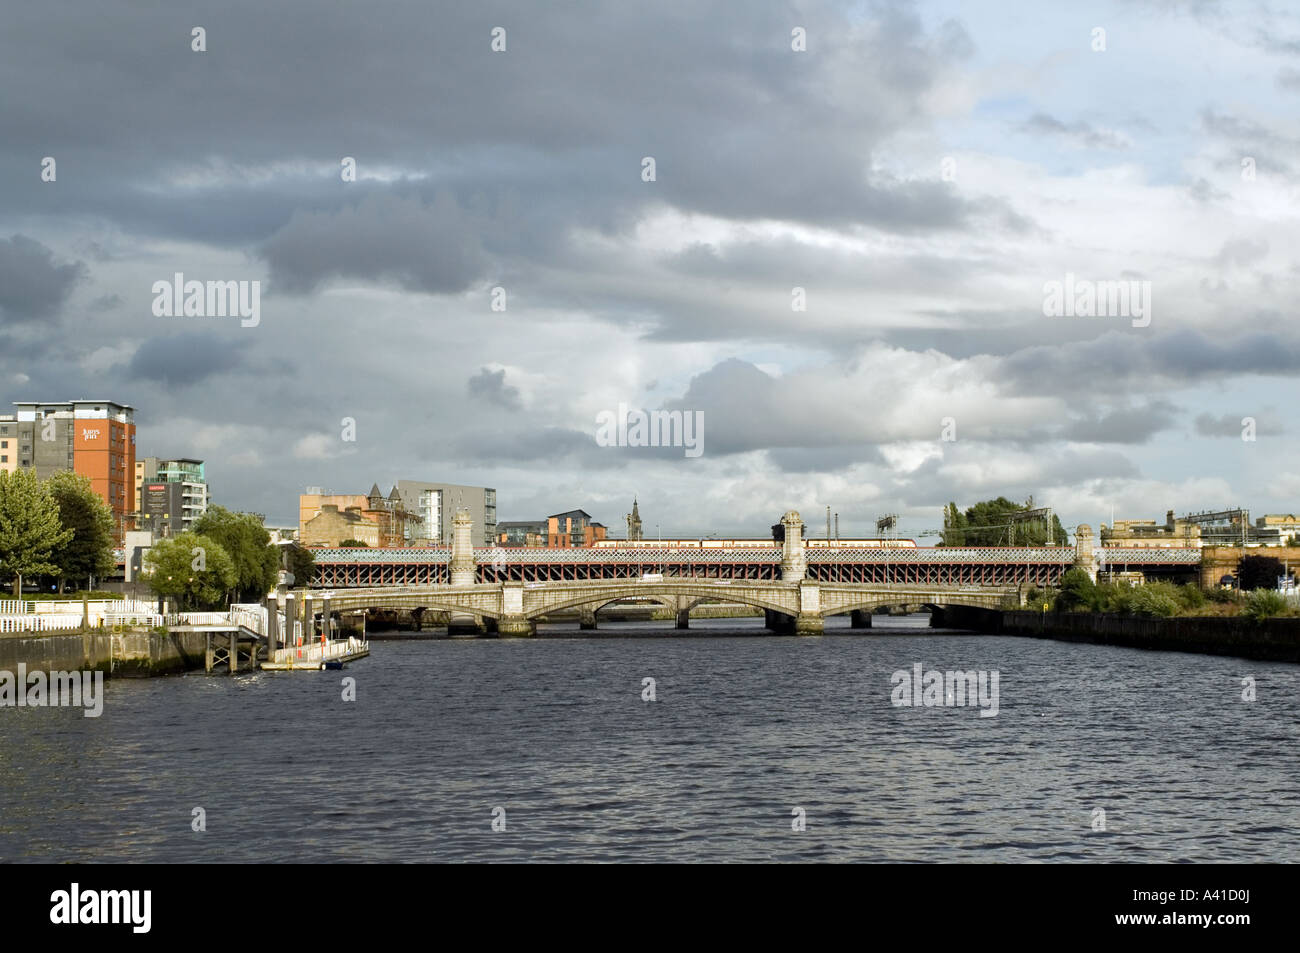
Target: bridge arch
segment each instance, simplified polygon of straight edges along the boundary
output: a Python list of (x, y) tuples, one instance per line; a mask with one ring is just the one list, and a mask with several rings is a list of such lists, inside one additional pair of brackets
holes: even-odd
[[(612, 587), (593, 598), (591, 593), (562, 598), (530, 607), (525, 603), (524, 618), (532, 620), (540, 616), (570, 608), (595, 606), (598, 602), (601, 608), (614, 602), (636, 598), (653, 599), (676, 609), (676, 598), (680, 596), (695, 597), (695, 604), (704, 600), (741, 604), (789, 615), (797, 614), (798, 607), (744, 592), (743, 586), (717, 592), (718, 587), (711, 585), (693, 586), (687, 583), (677, 583), (658, 585), (634, 582), (626, 587)], [(798, 594), (791, 592), (796, 599)]]
[(382, 590), (357, 593), (346, 590), (336, 590), (335, 595), (330, 601), (331, 612), (365, 609), (376, 609), (410, 611), (421, 610), (466, 614), (495, 619), (502, 614), (494, 600), (458, 598), (454, 595), (438, 597), (426, 591), (414, 593), (395, 590), (390, 594), (385, 595)]

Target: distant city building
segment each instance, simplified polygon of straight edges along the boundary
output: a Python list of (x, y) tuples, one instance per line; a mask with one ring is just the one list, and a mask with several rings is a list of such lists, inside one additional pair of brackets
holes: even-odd
[(1189, 547), (1201, 548), (1218, 547), (1279, 547), (1289, 545), (1300, 533), (1300, 518), (1294, 514), (1265, 515), (1251, 524), (1249, 511), (1240, 507), (1226, 510), (1197, 512), (1176, 519), (1172, 510), (1167, 511), (1165, 523), (1159, 524), (1152, 520), (1116, 520), (1112, 526), (1101, 524), (1100, 539), (1103, 546), (1138, 548), (1149, 547), (1166, 548)]
[(375, 483), (368, 494), (329, 494), (317, 487), (310, 487), (300, 498), (299, 541), (306, 547), (333, 547), (349, 539), (384, 548), (398, 548), (412, 545), (412, 540), (420, 537), (422, 518), (404, 505), (396, 486), (386, 497)]
[(607, 531), (604, 525), (592, 519), (589, 513), (578, 509), (550, 516), (544, 520), (524, 521), (509, 521), (498, 524), (496, 543), (505, 546), (522, 546), (542, 548), (573, 548), (593, 546), (606, 539)]
[(264, 524), (264, 528), (268, 531), (270, 538), (269, 542), (274, 545), (294, 542), (298, 539), (299, 531), (297, 527), (293, 526), (273, 526)]
[(1294, 515), (1265, 515), (1251, 524), (1249, 510), (1236, 508), (1220, 511), (1209, 511), (1190, 514), (1183, 519), (1200, 526), (1203, 547), (1276, 547), (1285, 546), (1296, 531), (1297, 521)]
[(0, 471), (11, 473), (18, 469), (18, 431), (16, 415), (0, 415)]
[(506, 546), (544, 548), (547, 544), (547, 523), (544, 519), (540, 521), (505, 521), (497, 523), (497, 540), (500, 545)]
[[(1255, 524), (1256, 536), (1267, 545), (1290, 546), (1295, 545), (1297, 537), (1300, 536), (1300, 516), (1293, 514), (1274, 514), (1257, 518)], [(1275, 536), (1277, 541), (1271, 541)]]
[(361, 508), (356, 505), (341, 511), (337, 504), (325, 503), (314, 516), (304, 524), (300, 532), (300, 540), (305, 547), (316, 547), (335, 548), (345, 541), (363, 542), (368, 547), (387, 547), (389, 541), (382, 536), (379, 522), (365, 517)]
[(150, 530), (159, 535), (172, 536), (191, 530), (194, 524), (207, 510), (210, 501), (203, 460), (183, 458), (161, 460), (156, 457), (145, 457), (135, 463), (135, 487), (139, 510), (137, 528)]
[(452, 536), (452, 519), (457, 509), (463, 508), (468, 511), (475, 530), (474, 544), (481, 547), (498, 542), (496, 490), (492, 488), (408, 480), (397, 480), (395, 488), (404, 508), (419, 515), (421, 519), (417, 535), (410, 535), (408, 545), (450, 545)]
[(1115, 520), (1113, 525), (1101, 524), (1099, 529), (1101, 545), (1107, 547), (1142, 548), (1180, 548), (1201, 546), (1201, 527), (1194, 522), (1184, 519), (1176, 519), (1173, 510), (1168, 510), (1164, 524), (1158, 524), (1153, 520)]
[(60, 471), (70, 470), (89, 478), (93, 490), (108, 506), (113, 516), (115, 541), (120, 545), (137, 506), (134, 482), (136, 438), (133, 407), (104, 400), (74, 400), (61, 402), (15, 402), (16, 414), (0, 417), (0, 464), (5, 470), (32, 469), (41, 481)]
[(568, 548), (589, 547), (606, 538), (606, 526), (593, 520), (591, 516), (583, 510), (577, 509), (552, 515), (547, 518), (547, 548)]

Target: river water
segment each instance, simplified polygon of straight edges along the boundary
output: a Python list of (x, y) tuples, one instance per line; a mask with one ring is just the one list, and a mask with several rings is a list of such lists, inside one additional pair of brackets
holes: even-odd
[[(852, 861), (1300, 861), (1300, 666), (933, 630), (924, 616), (874, 620), (882, 628), (852, 631), (837, 618), (825, 638), (756, 637), (762, 620), (693, 620), (689, 638), (611, 638), (615, 635), (680, 635), (660, 622), (606, 625), (598, 638), (579, 638), (574, 626), (544, 627), (539, 640), (374, 641), (371, 656), (340, 671), (110, 681), (101, 718), (85, 718), (79, 709), (0, 709), (0, 860), (9, 861)], [(892, 673), (923, 668), (998, 673), (997, 716), (981, 717), (979, 707), (894, 705)], [(1256, 701), (1243, 701), (1242, 678), (1254, 677)], [(344, 677), (355, 678), (356, 701), (342, 700)], [(647, 677), (654, 679), (655, 701), (642, 700)], [(207, 830), (192, 830), (199, 807)]]

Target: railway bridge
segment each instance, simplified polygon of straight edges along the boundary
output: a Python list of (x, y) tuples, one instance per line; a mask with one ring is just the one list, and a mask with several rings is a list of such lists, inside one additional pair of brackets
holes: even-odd
[(310, 618), (315, 603), (324, 612), (382, 608), (449, 612), (455, 628), (493, 626), (501, 635), (532, 635), (537, 617), (576, 607), (585, 627), (594, 627), (597, 610), (616, 601), (653, 600), (676, 610), (678, 627), (687, 627), (691, 609), (702, 602), (730, 602), (763, 609), (770, 629), (807, 634), (822, 632), (825, 617), (852, 612), (855, 625), (869, 625), (868, 612), (879, 606), (999, 608), (1011, 597), (1020, 602), (1028, 588), (1050, 586), (1071, 566), (1082, 566), (1094, 576), (1101, 564), (1185, 570), (1199, 563), (1196, 551), (1094, 551), (1090, 526), (1079, 526), (1074, 547), (809, 549), (803, 541), (800, 514), (790, 510), (782, 519), (785, 531), (782, 545), (755, 549), (473, 549), (469, 514), (455, 515), (452, 549), (404, 550), (329, 550), (317, 552), (318, 590), (301, 590), (290, 595)]

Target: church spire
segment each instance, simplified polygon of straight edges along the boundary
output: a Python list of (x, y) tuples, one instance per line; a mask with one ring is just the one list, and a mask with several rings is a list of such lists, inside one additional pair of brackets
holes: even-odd
[(634, 503), (631, 514), (624, 517), (627, 523), (627, 539), (630, 541), (642, 539), (642, 523), (639, 513), (637, 498), (634, 495)]

